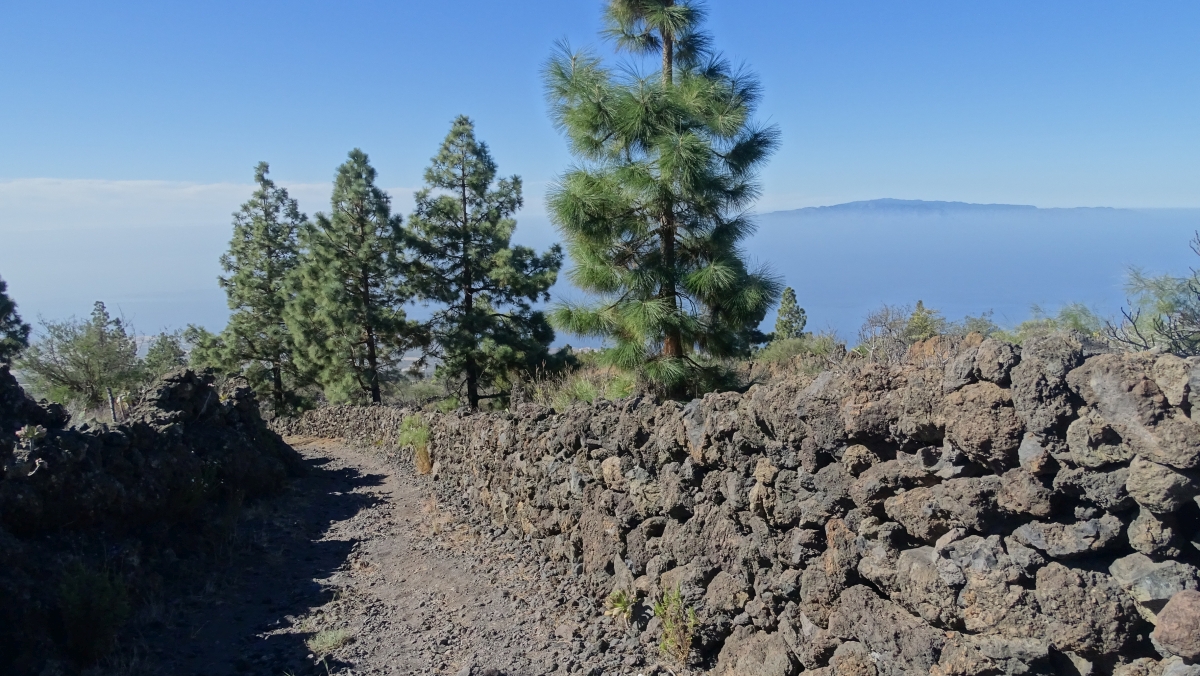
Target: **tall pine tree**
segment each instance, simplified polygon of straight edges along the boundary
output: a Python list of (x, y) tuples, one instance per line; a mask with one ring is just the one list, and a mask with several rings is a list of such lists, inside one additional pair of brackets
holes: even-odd
[(300, 376), (294, 358), (294, 344), (284, 318), (284, 311), (291, 294), (287, 280), (297, 266), (299, 258), (298, 232), (307, 219), (285, 189), (268, 178), (269, 164), (260, 161), (255, 170), (256, 192), (233, 216), (233, 235), (227, 252), (220, 258), (224, 273), (218, 280), (227, 295), (232, 314), (226, 327), (216, 339), (197, 340), (193, 347), (200, 362), (219, 364), (228, 371), (244, 374), (258, 393), (265, 398), (269, 397), (278, 413), (290, 409), (296, 404), (295, 388)]
[(699, 29), (704, 14), (695, 3), (667, 0), (612, 0), (607, 7), (608, 34), (620, 50), (661, 56), (661, 70), (648, 76), (636, 75), (637, 68), (610, 68), (593, 53), (561, 51), (546, 67), (546, 85), (554, 119), (580, 163), (551, 189), (549, 204), (553, 220), (565, 238), (574, 266), (568, 274), (574, 284), (600, 297), (592, 305), (559, 305), (551, 316), (557, 326), (577, 334), (601, 336), (616, 343), (604, 356), (609, 364), (640, 372), (675, 397), (714, 387), (720, 359), (746, 354), (767, 311), (779, 296), (780, 284), (766, 271), (749, 269), (739, 243), (754, 231), (746, 212), (758, 193), (756, 171), (777, 144), (777, 130), (757, 125), (751, 120), (761, 92), (756, 79), (708, 52), (708, 36)]
[(0, 364), (8, 363), (27, 346), (31, 328), (28, 324), (23, 322), (17, 311), (17, 305), (7, 294), (7, 284), (0, 278)]
[(415, 195), (416, 207), (407, 227), (417, 256), (412, 268), (412, 279), (422, 297), (447, 306), (434, 313), (429, 325), (442, 372), (449, 380), (461, 380), (469, 407), (478, 408), (482, 390), (505, 382), (510, 372), (530, 370), (545, 359), (554, 334), (543, 314), (532, 309), (531, 303), (548, 298), (562, 261), (561, 249), (556, 245), (540, 257), (529, 247), (510, 245), (516, 223), (511, 217), (522, 204), (520, 177), (496, 179), (497, 169), (486, 145), (475, 138), (473, 122), (465, 116), (459, 116), (425, 174), (426, 187)]
[(405, 352), (423, 343), (421, 326), (407, 319), (403, 307), (413, 295), (403, 278), (405, 237), (399, 215), (392, 216), (389, 196), (375, 185), (376, 173), (366, 154), (356, 148), (338, 169), (334, 185), (329, 216), (321, 213), (301, 228), (300, 237), (303, 253), (292, 282), (295, 296), (284, 312), (297, 347), (296, 362), (311, 371), (331, 401), (351, 401), (366, 398), (375, 403), (381, 402), (381, 380), (398, 365)]

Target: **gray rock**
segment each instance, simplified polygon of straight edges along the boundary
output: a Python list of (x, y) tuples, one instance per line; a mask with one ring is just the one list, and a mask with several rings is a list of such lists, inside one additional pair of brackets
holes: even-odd
[(1067, 373), (1083, 363), (1083, 346), (1077, 337), (1067, 334), (1055, 334), (1030, 338), (1021, 347), (1021, 361), (1011, 372), (1013, 405), (1031, 433), (1056, 435), (1061, 432), (1074, 413), (1066, 380)]
[(1022, 468), (1037, 476), (1053, 474), (1059, 465), (1050, 450), (1039, 436), (1027, 432), (1018, 448), (1018, 460)]
[(1063, 468), (1058, 471), (1053, 480), (1053, 487), (1056, 492), (1060, 492), (1074, 498), (1082, 499), (1108, 512), (1119, 513), (1133, 508), (1137, 505), (1129, 495), (1126, 486), (1130, 470), (1124, 466), (1110, 471), (1098, 471), (1081, 468)]
[(834, 637), (861, 642), (872, 652), (879, 655), (879, 665), (886, 665), (886, 674), (910, 674), (914, 676), (927, 674), (936, 663), (945, 639), (944, 633), (930, 627), (919, 618), (910, 614), (898, 605), (880, 597), (868, 587), (860, 585), (847, 588), (838, 599), (836, 610), (830, 615), (828, 632)]
[(1176, 561), (1155, 562), (1140, 552), (1115, 560), (1109, 567), (1110, 576), (1133, 598), (1140, 615), (1152, 624), (1157, 622), (1157, 614), (1173, 596), (1184, 590), (1195, 590), (1200, 588), (1200, 578), (1195, 567)]
[(1080, 417), (1068, 426), (1066, 438), (1072, 458), (1078, 465), (1093, 469), (1116, 463), (1126, 462), (1134, 456), (1135, 450), (1123, 440), (1119, 433), (1093, 410), (1085, 409), (1080, 412)]
[(987, 338), (979, 345), (975, 360), (975, 369), (980, 379), (1005, 387), (1010, 384), (1012, 369), (1021, 361), (1020, 349), (1010, 343), (992, 338)]
[(1018, 542), (1037, 549), (1056, 559), (1063, 559), (1104, 550), (1116, 543), (1121, 533), (1122, 522), (1114, 516), (1105, 513), (1101, 518), (1067, 524), (1057, 523), (1033, 522), (1024, 525), (1013, 531), (1013, 536)]
[(719, 655), (716, 673), (722, 676), (795, 676), (800, 670), (799, 666), (783, 638), (778, 632), (769, 634), (749, 627), (739, 627), (725, 642)]

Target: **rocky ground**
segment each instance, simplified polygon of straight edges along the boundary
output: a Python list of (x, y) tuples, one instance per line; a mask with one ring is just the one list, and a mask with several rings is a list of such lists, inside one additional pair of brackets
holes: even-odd
[(172, 604), (150, 603), (138, 618), (134, 636), (106, 664), (103, 672), (213, 676), (226, 674), (301, 675), (312, 674), (666, 674), (673, 665), (658, 666), (658, 650), (617, 618), (607, 617), (571, 583), (574, 572), (534, 558), (512, 532), (493, 531), (439, 501), (432, 491), (435, 482), (384, 456), (326, 440), (290, 438), (311, 468), (309, 475), (294, 481), (284, 495), (246, 507), (227, 563)]

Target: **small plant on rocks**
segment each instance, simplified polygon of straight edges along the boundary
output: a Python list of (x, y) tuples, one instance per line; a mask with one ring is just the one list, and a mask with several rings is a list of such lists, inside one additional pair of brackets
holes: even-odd
[(685, 665), (690, 653), (695, 632), (699, 625), (699, 621), (693, 608), (685, 604), (679, 587), (666, 591), (653, 607), (654, 615), (659, 618), (662, 624), (662, 636), (659, 646), (661, 653)]
[(414, 464), (418, 472), (422, 474), (428, 474), (432, 469), (433, 464), (429, 450), (429, 429), (420, 416), (413, 414), (405, 417), (402, 422), (398, 441), (401, 446), (413, 448)]
[(606, 603), (607, 607), (605, 615), (622, 620), (625, 626), (629, 625), (636, 603), (636, 599), (622, 590), (614, 590), (608, 598)]

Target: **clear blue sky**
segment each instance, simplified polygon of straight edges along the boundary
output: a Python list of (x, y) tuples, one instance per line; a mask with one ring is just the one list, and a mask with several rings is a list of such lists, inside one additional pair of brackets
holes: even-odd
[[(154, 278), (186, 277), (189, 293), (217, 273), (213, 258), (228, 237), (229, 214), (244, 199), (255, 162), (269, 160), (276, 179), (294, 186), (306, 213), (326, 208), (324, 186), (352, 146), (367, 150), (401, 211), (455, 114), (472, 115), (504, 173), (520, 173), (527, 183), (524, 238), (539, 245), (555, 238), (540, 207), (546, 184), (571, 162), (563, 142), (547, 120), (538, 71), (557, 39), (608, 49), (598, 39), (600, 0), (411, 2), (7, 2), (0, 5), (0, 238), (28, 244), (37, 232), (78, 245), (36, 275), (28, 256), (0, 245), (0, 269), (27, 314), (86, 313), (91, 300), (80, 296), (76, 275), (91, 274), (83, 241), (175, 242), (197, 257), (194, 271), (174, 261)], [(1047, 206), (1200, 207), (1200, 2), (784, 2), (713, 0), (709, 26), (720, 49), (758, 72), (766, 89), (761, 117), (780, 126), (784, 143), (764, 174), (762, 212), (883, 197), (1033, 204)], [(171, 228), (213, 228), (217, 235), (163, 233)], [(90, 295), (127, 293), (98, 282)]]

